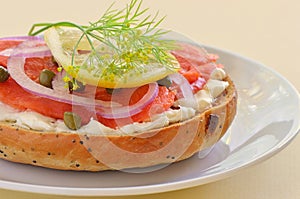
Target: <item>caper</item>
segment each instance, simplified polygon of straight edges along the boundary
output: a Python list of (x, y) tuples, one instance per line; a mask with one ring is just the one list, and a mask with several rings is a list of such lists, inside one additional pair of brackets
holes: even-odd
[(75, 83), (77, 84), (77, 88), (75, 90), (74, 88), (74, 83), (71, 81), (68, 82), (68, 84), (69, 92), (72, 93), (73, 91), (78, 92), (83, 92), (85, 90), (85, 86), (82, 82), (75, 80), (76, 81)]
[(119, 88), (105, 88), (106, 92), (106, 93), (111, 95), (115, 93), (119, 92), (122, 90)]
[(55, 73), (53, 71), (46, 69), (45, 69), (40, 73), (39, 80), (40, 84), (46, 87), (51, 88), (52, 88), (52, 81), (55, 76)]
[(166, 77), (157, 81), (157, 82), (160, 86), (164, 86), (168, 88), (172, 85), (172, 82), (170, 78), (168, 77), (170, 76), (166, 76)]
[(7, 81), (10, 75), (9, 74), (7, 70), (7, 69), (2, 66), (0, 66), (0, 81), (1, 83)]
[(72, 81), (68, 81), (68, 85), (69, 91), (72, 95), (73, 89), (73, 82)]
[(76, 80), (78, 88), (77, 86), (77, 89), (75, 91), (77, 92), (81, 92), (85, 90), (85, 85), (81, 82)]
[(67, 127), (72, 130), (78, 130), (81, 126), (81, 117), (75, 113), (73, 112), (65, 112), (64, 115), (64, 122)]
[(113, 95), (114, 89), (110, 88), (106, 88), (106, 92), (111, 95), (112, 93)]

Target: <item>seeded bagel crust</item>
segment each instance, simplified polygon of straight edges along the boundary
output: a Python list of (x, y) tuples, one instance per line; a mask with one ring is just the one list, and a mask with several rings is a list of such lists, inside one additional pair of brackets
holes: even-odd
[(224, 135), (235, 117), (237, 106), (237, 95), (235, 87), (231, 79), (227, 76), (224, 80), (229, 82), (229, 86), (218, 98), (212, 107), (204, 112), (198, 114), (192, 118), (183, 122), (175, 123), (163, 128), (127, 135), (103, 135), (81, 134), (59, 132), (42, 132), (25, 129), (15, 126), (14, 123), (4, 122), (0, 122), (0, 158), (14, 162), (62, 170), (92, 171), (115, 170), (119, 170), (129, 168), (135, 168), (146, 167), (161, 164), (167, 164), (183, 160), (189, 158), (197, 152), (213, 145)]

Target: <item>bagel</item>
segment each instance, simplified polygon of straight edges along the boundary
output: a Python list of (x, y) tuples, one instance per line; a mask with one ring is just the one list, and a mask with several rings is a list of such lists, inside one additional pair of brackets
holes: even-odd
[(140, 133), (128, 135), (108, 135), (78, 134), (62, 132), (42, 132), (18, 127), (13, 122), (0, 122), (0, 157), (5, 160), (49, 168), (64, 170), (91, 171), (118, 170), (129, 168), (134, 168), (147, 167), (160, 164), (167, 164), (183, 160), (206, 148), (213, 146), (227, 131), (235, 116), (237, 103), (237, 92), (232, 80), (227, 76), (224, 80), (230, 83), (226, 89), (216, 100), (211, 108), (185, 121), (172, 124), (165, 127), (151, 130)]
[(147, 9), (141, 9), (141, 0), (133, 0), (122, 10), (108, 9), (98, 21), (82, 26), (72, 22), (40, 23), (33, 25), (28, 36), (0, 38), (0, 158), (13, 162), (60, 170), (91, 171), (119, 170), (141, 168), (147, 168), (158, 165), (166, 165), (184, 160), (216, 144), (227, 131), (233, 121), (237, 111), (237, 93), (234, 82), (226, 72), (226, 68), (217, 62), (218, 56), (207, 52), (199, 45), (170, 31), (166, 31), (158, 28), (163, 18), (155, 22), (157, 16), (144, 15)]

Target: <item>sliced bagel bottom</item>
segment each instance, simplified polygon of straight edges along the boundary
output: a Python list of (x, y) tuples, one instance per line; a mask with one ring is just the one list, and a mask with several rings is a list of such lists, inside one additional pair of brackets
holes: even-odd
[(0, 122), (0, 158), (10, 161), (20, 163), (61, 170), (91, 171), (118, 170), (130, 168), (136, 168), (147, 167), (160, 164), (167, 164), (187, 159), (196, 153), (213, 145), (225, 134), (234, 119), (237, 109), (237, 92), (233, 82), (228, 76), (224, 80), (229, 82), (229, 86), (217, 99), (211, 108), (199, 114), (188, 120), (170, 125), (165, 127), (140, 133), (121, 135), (107, 135), (81, 134), (61, 132), (42, 132), (21, 128), (10, 122)]

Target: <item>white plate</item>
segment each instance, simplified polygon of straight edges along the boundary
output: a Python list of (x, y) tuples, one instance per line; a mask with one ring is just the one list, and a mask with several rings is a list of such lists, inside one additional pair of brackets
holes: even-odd
[(107, 196), (144, 194), (170, 191), (200, 185), (227, 177), (244, 168), (262, 161), (270, 157), (286, 147), (299, 131), (300, 115), (300, 104), (299, 95), (295, 88), (285, 79), (275, 72), (261, 64), (236, 54), (207, 46), (209, 52), (214, 52), (220, 55), (220, 62), (224, 64), (228, 72), (237, 86), (239, 98), (238, 103), (238, 114), (226, 135), (213, 149), (206, 157), (201, 159), (198, 154), (189, 159), (163, 168), (154, 167), (151, 171), (147, 170), (133, 171), (113, 171), (95, 173), (83, 172), (73, 172), (59, 171), (12, 163), (0, 159), (0, 188), (38, 193), (65, 195), (88, 196)]

